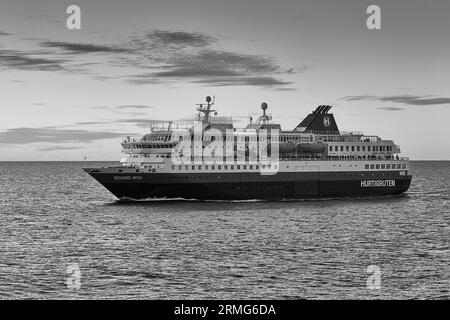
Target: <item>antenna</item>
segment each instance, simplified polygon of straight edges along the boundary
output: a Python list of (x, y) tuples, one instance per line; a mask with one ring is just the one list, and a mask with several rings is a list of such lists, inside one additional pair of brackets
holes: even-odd
[(206, 99), (206, 106), (205, 108), (205, 104), (197, 104), (197, 111), (199, 112), (198, 115), (199, 121), (201, 118), (201, 114), (203, 114), (203, 121), (205, 122), (209, 122), (209, 117), (212, 112), (214, 112), (217, 116), (217, 110), (215, 110), (211, 109), (211, 105), (215, 104), (213, 100), (211, 104), (211, 100), (212, 100), (210, 96), (207, 96)]
[(261, 105), (261, 109), (263, 110), (263, 114), (260, 116), (256, 122), (256, 123), (260, 124), (261, 123), (265, 124), (269, 121), (271, 120), (271, 116), (266, 114), (266, 110), (268, 109), (268, 104), (265, 102), (264, 101)]

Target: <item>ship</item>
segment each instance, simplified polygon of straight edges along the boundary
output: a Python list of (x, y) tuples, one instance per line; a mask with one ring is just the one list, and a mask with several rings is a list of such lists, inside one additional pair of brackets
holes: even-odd
[(192, 123), (177, 126), (171, 121), (166, 124), (151, 125), (148, 133), (139, 137), (124, 136), (121, 143), (124, 156), (116, 166), (89, 168), (82, 169), (120, 200), (175, 199), (218, 200), (276, 200), (382, 196), (402, 194), (409, 189), (412, 177), (408, 157), (400, 157), (400, 147), (391, 140), (384, 140), (374, 135), (365, 135), (361, 132), (344, 132), (339, 130), (330, 105), (320, 105), (309, 114), (293, 130), (282, 130), (281, 125), (274, 122), (271, 115), (267, 113), (268, 103), (261, 103), (262, 112), (256, 121), (249, 117), (247, 126), (235, 129), (232, 117), (218, 117), (212, 98), (208, 96), (205, 103), (197, 104), (197, 113)]

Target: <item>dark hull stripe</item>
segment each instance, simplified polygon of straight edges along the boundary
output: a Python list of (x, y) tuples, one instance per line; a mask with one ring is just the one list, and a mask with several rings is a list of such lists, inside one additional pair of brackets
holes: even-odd
[(411, 176), (400, 176), (398, 172), (372, 172), (320, 173), (316, 172), (304, 173), (281, 173), (271, 176), (262, 176), (258, 173), (252, 174), (211, 174), (205, 178), (205, 174), (190, 175), (176, 174), (125, 174), (121, 176), (111, 173), (92, 173), (90, 174), (119, 199), (173, 198), (229, 200), (262, 199), (297, 199), (329, 197), (369, 196), (398, 194), (408, 190), (411, 180)]

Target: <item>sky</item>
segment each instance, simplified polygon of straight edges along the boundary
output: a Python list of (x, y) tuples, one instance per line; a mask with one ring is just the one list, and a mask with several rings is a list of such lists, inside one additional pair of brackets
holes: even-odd
[[(344, 0), (279, 0), (275, 1), (255, 0), (147, 0), (116, 1), (112, 0), (1, 0), (0, 6), (0, 161), (19, 160), (119, 160), (122, 156), (120, 142), (122, 136), (141, 136), (149, 132), (149, 122), (186, 121), (195, 115), (195, 104), (203, 102), (206, 95), (214, 96), (219, 115), (234, 117), (236, 126), (245, 126), (249, 115), (259, 116), (261, 102), (267, 102), (274, 122), (281, 124), (284, 130), (291, 130), (319, 105), (331, 105), (339, 128), (344, 131), (359, 131), (393, 141), (401, 147), (402, 155), (414, 160), (450, 160), (450, 116), (450, 18), (450, 2), (446, 0), (423, 1), (411, 0), (370, 1)], [(81, 30), (68, 30), (66, 8), (73, 3), (81, 8)], [(381, 30), (369, 30), (366, 25), (368, 5), (379, 5), (381, 12)]]

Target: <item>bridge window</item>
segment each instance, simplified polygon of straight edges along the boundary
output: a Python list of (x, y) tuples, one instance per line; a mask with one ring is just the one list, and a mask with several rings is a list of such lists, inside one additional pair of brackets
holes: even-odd
[(385, 164), (381, 164), (381, 169), (385, 169)]
[(369, 168), (369, 164), (365, 164), (365, 169), (368, 170)]
[(402, 169), (406, 169), (406, 164), (402, 164)]
[(376, 164), (376, 169), (380, 169), (380, 165), (378, 164)]
[(386, 164), (386, 169), (390, 169), (390, 164)]
[(371, 164), (370, 167), (370, 169), (374, 169), (375, 168), (374, 164)]

